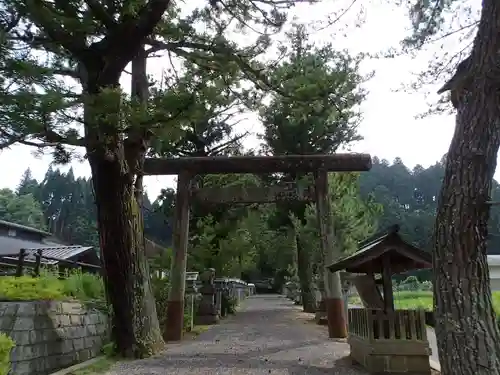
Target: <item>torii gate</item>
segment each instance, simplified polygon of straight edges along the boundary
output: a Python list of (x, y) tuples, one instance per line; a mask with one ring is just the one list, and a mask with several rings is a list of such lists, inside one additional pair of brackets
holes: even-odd
[[(186, 267), (189, 227), (189, 212), (192, 199), (200, 199), (206, 202), (221, 203), (267, 203), (288, 200), (316, 202), (318, 219), (320, 230), (323, 266), (329, 265), (337, 260), (339, 254), (334, 247), (334, 235), (328, 200), (328, 172), (344, 172), (367, 171), (371, 169), (371, 157), (367, 154), (333, 154), (326, 155), (243, 156), (190, 157), (176, 158), (146, 158), (144, 165), (144, 175), (178, 175), (173, 234), (173, 255), (170, 277), (170, 285), (167, 308), (167, 318), (165, 339), (169, 341), (178, 341), (182, 339)], [(314, 188), (302, 189), (298, 186), (283, 185), (254, 188), (238, 188), (232, 187), (216, 189), (211, 188), (199, 189), (191, 189), (191, 181), (196, 175), (215, 174), (268, 174), (277, 172), (300, 173), (314, 173)], [(347, 336), (346, 322), (339, 274), (324, 271), (325, 291), (325, 302), (330, 338), (343, 338)]]

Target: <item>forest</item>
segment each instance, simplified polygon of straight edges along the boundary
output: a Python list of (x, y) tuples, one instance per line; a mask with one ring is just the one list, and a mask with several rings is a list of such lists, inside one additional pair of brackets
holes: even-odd
[[(355, 188), (335, 198), (341, 201), (334, 203), (336, 222), (351, 237), (345, 240), (345, 252), (355, 251), (357, 242), (365, 239), (375, 231), (382, 231), (394, 224), (399, 224), (404, 239), (430, 252), (439, 191), (444, 173), (444, 159), (427, 168), (418, 165), (410, 170), (399, 157), (392, 162), (374, 157), (371, 171), (354, 176), (344, 184), (352, 184)], [(254, 207), (209, 207), (205, 210), (195, 209), (192, 221), (188, 268), (198, 271), (214, 266), (219, 274), (247, 279), (275, 278), (293, 274), (294, 260), (294, 246), (284, 225), (276, 224), (276, 207), (272, 205)], [(0, 189), (0, 219), (27, 225), (49, 231), (65, 242), (72, 244), (92, 245), (99, 249), (96, 211), (92, 186), (90, 179), (75, 177), (71, 169), (66, 173), (50, 167), (42, 181), (33, 180), (30, 170), (26, 170), (16, 190)], [(146, 237), (161, 245), (170, 251), (172, 235), (172, 212), (174, 200), (174, 190), (167, 188), (160, 197), (143, 197), (143, 211)], [(489, 254), (500, 254), (500, 208), (493, 207), (490, 220)], [(309, 214), (306, 218), (307, 222), (303, 229), (303, 236), (319, 237), (313, 216)], [(357, 220), (360, 211), (368, 208), (370, 214), (361, 221)], [(494, 184), (493, 199), (500, 198), (500, 185)], [(419, 272), (420, 279), (429, 279), (429, 272)], [(307, 237), (307, 244), (315, 244), (314, 238)]]

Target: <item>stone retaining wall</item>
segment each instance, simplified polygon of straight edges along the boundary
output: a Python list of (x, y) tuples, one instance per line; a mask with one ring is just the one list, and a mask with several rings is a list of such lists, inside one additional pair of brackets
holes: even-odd
[(107, 340), (107, 316), (94, 309), (88, 309), (76, 302), (31, 301), (33, 302), (0, 302), (0, 331), (8, 335), (15, 341), (16, 345), (11, 354), (12, 366), (12, 375), (44, 375), (86, 360), (95, 357), (101, 353), (102, 346)]

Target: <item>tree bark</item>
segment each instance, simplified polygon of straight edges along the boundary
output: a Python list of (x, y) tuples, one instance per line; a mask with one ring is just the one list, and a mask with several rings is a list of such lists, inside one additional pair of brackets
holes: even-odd
[(106, 115), (120, 113), (120, 103), (122, 99), (118, 96), (105, 98), (105, 107), (98, 97), (105, 89), (115, 89), (119, 87), (119, 72), (110, 76), (96, 74), (90, 70), (89, 79), (84, 86), (91, 100), (87, 102), (84, 111), (87, 148), (87, 155), (91, 169), (97, 209), (101, 254), (104, 267), (107, 293), (113, 309), (112, 318), (112, 334), (117, 354), (127, 358), (142, 358), (153, 354), (163, 347), (163, 341), (159, 325), (154, 298), (150, 282), (149, 268), (145, 254), (145, 243), (142, 212), (138, 200), (142, 197), (139, 170), (145, 152), (140, 137), (136, 140), (124, 139), (119, 132), (118, 117)]
[(142, 212), (136, 200), (133, 184), (125, 179), (122, 173), (121, 160), (111, 161), (91, 159), (90, 162), (92, 170), (92, 176), (96, 199), (101, 252), (105, 269), (107, 293), (113, 308), (112, 317), (112, 336), (118, 354), (126, 358), (142, 358), (153, 354), (163, 347), (163, 343), (156, 311), (155, 301), (150, 282), (150, 274), (148, 265), (145, 255), (145, 249)]
[(490, 74), (499, 68), (497, 52), (500, 42), (497, 29), (500, 19), (500, 7), (494, 0), (484, 0), (480, 25), (471, 56), (475, 67), (470, 85), (459, 92), (452, 92), (457, 109), (456, 128), (447, 156), (445, 174), (439, 201), (434, 237), (433, 261), (436, 325), (439, 358), (443, 375), (481, 375), (500, 374), (500, 335), (493, 310), (486, 248), (488, 234), (489, 200), (500, 141), (500, 106), (498, 94), (498, 80), (492, 78)]
[(316, 311), (316, 299), (315, 292), (313, 288), (313, 278), (311, 258), (308, 250), (304, 248), (299, 238), (298, 233), (296, 233), (296, 237), (297, 257), (298, 260), (297, 265), (297, 270), (300, 283), (303, 309), (304, 312), (313, 313)]

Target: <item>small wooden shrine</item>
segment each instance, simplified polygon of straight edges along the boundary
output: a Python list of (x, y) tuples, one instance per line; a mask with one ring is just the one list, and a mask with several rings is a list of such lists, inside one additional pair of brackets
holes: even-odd
[(430, 350), (426, 332), (425, 315), (424, 310), (395, 310), (394, 303), (392, 276), (414, 270), (432, 268), (432, 254), (423, 251), (404, 241), (398, 234), (399, 226), (395, 225), (383, 233), (379, 233), (361, 244), (360, 249), (355, 253), (328, 267), (331, 272), (346, 271), (353, 274), (352, 280), (364, 306), (348, 309), (348, 341), (350, 345), (352, 359), (362, 365), (373, 374), (412, 374), (427, 375), (431, 373), (429, 361)]

